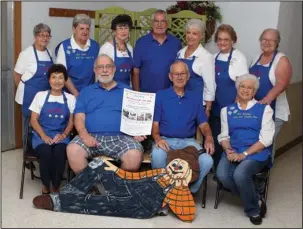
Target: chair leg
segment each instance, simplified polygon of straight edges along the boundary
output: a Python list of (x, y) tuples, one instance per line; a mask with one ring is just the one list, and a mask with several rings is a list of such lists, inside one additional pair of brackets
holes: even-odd
[(217, 187), (216, 192), (215, 203), (214, 208), (217, 209), (218, 208), (219, 200), (220, 191), (222, 187), (221, 183), (218, 181), (217, 182)]
[(25, 170), (25, 161), (23, 161), (22, 169), (21, 180), (20, 190), (19, 199), (23, 199), (23, 194), (24, 184)]
[(206, 204), (206, 200), (207, 188), (207, 175), (206, 175), (203, 180), (203, 184), (202, 197), (202, 208), (205, 208)]
[(266, 179), (265, 189), (264, 192), (264, 202), (266, 203), (267, 202), (267, 198), (269, 185), (269, 174), (270, 176), (269, 172)]
[(30, 163), (30, 168), (31, 176), (31, 180), (34, 180), (35, 174), (34, 176), (33, 167), (33, 163)]

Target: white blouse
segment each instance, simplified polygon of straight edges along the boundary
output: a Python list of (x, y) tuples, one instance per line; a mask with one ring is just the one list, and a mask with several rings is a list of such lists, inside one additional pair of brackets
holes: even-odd
[[(275, 131), (275, 124), (272, 117), (273, 117), (273, 112), (272, 108), (268, 105), (266, 105), (263, 115), (261, 128), (259, 136), (259, 141), (266, 147), (270, 146), (272, 144)], [(220, 143), (224, 140), (229, 140), (230, 138), (229, 134), (229, 130), (227, 118), (227, 107), (223, 107), (221, 111), (221, 132), (218, 136), (218, 142)], [(257, 100), (253, 99), (252, 100), (248, 102), (246, 109), (241, 109), (243, 110), (247, 110), (257, 103)], [(239, 103), (237, 103), (239, 108), (241, 107)]]
[[(192, 67), (194, 72), (198, 75), (202, 77), (204, 82), (203, 98), (204, 100), (203, 104), (205, 104), (205, 101), (214, 101), (215, 99), (215, 92), (216, 88), (215, 77), (215, 68), (213, 59), (213, 55), (208, 51), (200, 44), (196, 50), (186, 59), (192, 59), (195, 55), (195, 59)], [(178, 57), (180, 58), (184, 58), (185, 52), (187, 50), (187, 46), (186, 46), (178, 52)]]
[[(286, 92), (284, 91), (280, 93), (281, 94), (277, 97), (276, 102), (275, 113), (275, 117), (280, 119), (284, 121), (288, 121), (289, 116), (290, 112), (289, 106), (286, 94)], [(281, 57), (285, 56), (286, 55), (280, 52), (278, 52), (274, 60), (271, 68), (269, 73), (269, 77), (272, 84), (274, 85), (276, 84), (276, 80), (275, 71), (279, 61)], [(256, 63), (259, 58), (261, 54), (260, 54), (253, 60), (250, 67), (251, 67)], [(262, 65), (265, 66), (269, 66), (269, 64), (265, 64), (267, 65)]]
[[(99, 51), (99, 55), (104, 54), (105, 54), (112, 58), (113, 62), (114, 60), (114, 47), (110, 42), (106, 42), (103, 46), (101, 46)], [(122, 51), (117, 50), (117, 57), (129, 57), (127, 50), (124, 52), (120, 52)], [(130, 44), (127, 43), (127, 47), (129, 51), (130, 52), (132, 57), (133, 57), (133, 49)]]
[[(246, 58), (243, 53), (238, 50), (239, 49), (234, 49), (232, 55), (229, 67), (229, 75), (231, 79), (231, 80), (235, 81), (237, 76), (240, 76), (248, 73), (248, 66)], [(218, 60), (227, 62), (230, 53), (220, 53), (218, 57)], [(214, 61), (218, 54), (217, 52), (215, 55), (214, 53)]]

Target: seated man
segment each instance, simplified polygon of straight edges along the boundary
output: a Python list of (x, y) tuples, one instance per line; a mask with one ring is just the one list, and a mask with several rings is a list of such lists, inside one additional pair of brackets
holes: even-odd
[(171, 65), (170, 70), (169, 77), (173, 84), (173, 87), (157, 92), (153, 126), (152, 129), (152, 134), (154, 141), (151, 155), (152, 159), (152, 168), (165, 168), (167, 161), (167, 152), (171, 149), (181, 149), (187, 146), (194, 146), (199, 150), (203, 149), (194, 138), (197, 126), (198, 126), (205, 138), (205, 142), (204, 146), (206, 153), (200, 154), (199, 158), (200, 174), (198, 180), (191, 185), (190, 189), (192, 193), (197, 192), (205, 175), (209, 172), (213, 164), (213, 160), (211, 156), (214, 152), (214, 143), (212, 135), (203, 106), (202, 101), (200, 96), (196, 96), (192, 91), (185, 90), (185, 86), (189, 78), (189, 71), (187, 65), (181, 61), (176, 61)]
[(98, 82), (84, 88), (77, 99), (75, 110), (75, 126), (79, 134), (73, 139), (67, 147), (67, 155), (70, 167), (77, 174), (87, 167), (87, 157), (104, 154), (121, 162), (121, 168), (127, 171), (135, 171), (139, 169), (143, 158), (143, 149), (140, 143), (146, 137), (133, 137), (123, 134), (120, 130), (123, 94), (124, 88), (129, 88), (129, 86), (113, 81), (115, 70), (115, 66), (113, 61), (108, 55), (100, 55), (96, 60), (94, 64), (94, 71)]

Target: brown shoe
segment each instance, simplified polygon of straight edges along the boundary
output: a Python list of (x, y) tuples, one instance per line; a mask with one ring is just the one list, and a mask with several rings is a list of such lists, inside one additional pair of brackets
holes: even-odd
[(36, 196), (33, 200), (33, 204), (36, 208), (41, 209), (49, 210), (53, 211), (53, 203), (51, 198), (50, 195), (48, 195), (44, 194), (46, 195), (42, 195)]

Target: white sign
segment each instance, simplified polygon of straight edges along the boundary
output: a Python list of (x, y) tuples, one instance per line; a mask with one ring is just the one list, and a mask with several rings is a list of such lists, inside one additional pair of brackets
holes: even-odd
[(154, 113), (155, 101), (156, 93), (149, 93), (139, 92), (127, 89), (124, 89), (122, 108), (121, 122), (120, 131), (126, 134), (131, 136), (135, 136), (150, 135), (151, 133), (153, 119)]

